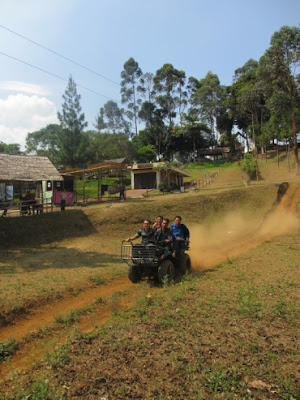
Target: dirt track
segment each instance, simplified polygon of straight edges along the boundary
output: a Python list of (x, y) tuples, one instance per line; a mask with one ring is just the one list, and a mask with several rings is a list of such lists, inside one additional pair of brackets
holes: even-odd
[[(228, 258), (236, 256), (261, 243), (278, 235), (291, 232), (299, 227), (299, 221), (294, 217), (300, 193), (300, 185), (291, 184), (278, 206), (257, 225), (245, 220), (239, 216), (222, 221), (217, 226), (211, 227), (209, 232), (205, 231), (200, 227), (192, 227), (191, 255), (193, 267), (197, 269), (209, 268)], [(11, 338), (21, 341), (27, 336), (37, 331), (39, 327), (51, 325), (58, 314), (66, 314), (72, 310), (80, 309), (87, 305), (94, 303), (96, 298), (100, 296), (105, 300), (114, 293), (129, 289), (129, 293), (125, 296), (120, 304), (120, 309), (127, 309), (134, 301), (134, 293), (130, 291), (133, 286), (126, 278), (83, 292), (76, 297), (61, 300), (53, 304), (49, 304), (38, 309), (28, 317), (17, 320), (14, 326), (8, 326), (0, 328), (0, 341), (4, 342)], [(24, 369), (46, 353), (45, 343), (50, 341), (48, 336), (44, 341), (40, 339), (38, 346), (31, 339), (16, 355), (12, 357), (8, 365), (4, 362), (0, 367), (0, 373), (3, 380), (11, 369)], [(111, 308), (107, 305), (100, 305), (96, 309), (97, 313), (93, 314), (93, 318), (89, 317), (82, 318), (79, 324), (79, 330), (83, 332), (89, 332), (111, 316)], [(66, 335), (57, 333), (52, 336), (62, 343)]]
[(277, 236), (294, 231), (299, 228), (299, 222), (296, 216), (296, 208), (300, 192), (300, 185), (292, 183), (276, 208), (270, 212), (258, 223), (244, 218), (236, 212), (210, 228), (208, 232), (202, 227), (197, 226), (192, 229), (191, 255), (193, 268), (198, 269), (208, 268), (221, 262), (229, 258), (237, 256), (258, 245)]

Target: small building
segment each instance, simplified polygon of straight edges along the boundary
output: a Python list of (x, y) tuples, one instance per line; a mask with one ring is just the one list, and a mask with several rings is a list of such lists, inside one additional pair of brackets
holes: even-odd
[(120, 164), (129, 164), (129, 160), (125, 157), (121, 158), (113, 159), (104, 160), (103, 163), (107, 163)]
[(62, 181), (54, 181), (53, 192), (53, 199), (52, 197), (53, 204), (60, 204), (61, 202), (61, 194), (63, 190), (65, 190), (66, 198), (66, 205), (73, 205), (74, 199), (74, 184), (75, 178), (74, 176), (70, 174), (66, 174), (62, 173), (61, 175), (63, 179), (63, 183)]
[(231, 151), (230, 147), (215, 147), (217, 148), (203, 150), (199, 150), (197, 153), (197, 161), (200, 161), (206, 158), (214, 160), (223, 159), (229, 159), (231, 152)]
[[(174, 167), (168, 168), (163, 168), (164, 162), (156, 162), (156, 163), (152, 163), (134, 164), (130, 167), (127, 168), (131, 170), (131, 189), (147, 189), (159, 188), (160, 184), (174, 185), (179, 188), (183, 185), (183, 177), (190, 177), (189, 173), (179, 168)], [(158, 168), (161, 166), (162, 168)]]
[(11, 202), (15, 199), (21, 200), (26, 192), (32, 192), (36, 200), (38, 200), (39, 204), (49, 204), (52, 202), (53, 190), (55, 182), (63, 183), (63, 178), (61, 175), (52, 163), (47, 157), (39, 156), (13, 155), (5, 154), (0, 153), (0, 202)]

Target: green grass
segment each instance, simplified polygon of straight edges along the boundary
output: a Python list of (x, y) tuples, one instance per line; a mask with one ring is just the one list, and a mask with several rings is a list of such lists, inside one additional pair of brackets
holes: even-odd
[(207, 160), (207, 161), (191, 163), (186, 164), (184, 169), (187, 170), (193, 170), (195, 169), (200, 171), (205, 170), (214, 170), (222, 168), (229, 168), (237, 166), (237, 162), (235, 161), (220, 160), (212, 161)]
[(50, 400), (48, 399), (62, 400), (64, 396), (62, 390), (54, 390), (50, 388), (49, 381), (43, 376), (38, 379), (38, 380), (34, 382), (27, 388), (14, 393), (12, 396), (7, 394), (6, 400), (28, 400), (26, 399), (35, 400)]
[[(78, 194), (80, 196), (82, 195), (84, 190), (85, 195), (92, 198), (97, 198), (98, 194), (98, 179), (92, 179), (90, 180), (86, 180), (85, 183), (85, 190), (84, 187), (84, 181), (82, 180), (76, 180), (75, 183), (75, 190)], [(101, 183), (105, 185), (114, 186), (118, 187), (117, 186), (121, 184), (121, 182), (120, 178), (110, 177), (111, 178), (106, 178), (102, 179)], [(130, 178), (126, 177), (123, 181), (126, 187), (126, 188), (130, 188), (131, 180)], [(106, 191), (105, 196), (108, 196), (108, 193)]]

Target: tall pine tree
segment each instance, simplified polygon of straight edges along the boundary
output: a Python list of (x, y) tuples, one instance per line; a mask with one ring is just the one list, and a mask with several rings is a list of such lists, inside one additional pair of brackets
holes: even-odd
[(58, 112), (58, 118), (63, 129), (63, 134), (59, 137), (61, 152), (61, 162), (67, 167), (75, 168), (80, 163), (85, 162), (86, 146), (87, 145), (85, 137), (82, 133), (84, 128), (88, 125), (85, 121), (85, 115), (81, 111), (80, 100), (81, 96), (77, 92), (76, 85), (71, 75), (70, 76), (67, 87), (63, 96), (64, 101), (62, 105), (62, 113)]

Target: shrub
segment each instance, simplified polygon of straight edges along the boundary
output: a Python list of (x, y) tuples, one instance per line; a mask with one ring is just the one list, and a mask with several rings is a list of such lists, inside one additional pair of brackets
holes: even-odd
[(252, 155), (254, 154), (246, 153), (244, 154), (244, 158), (242, 162), (242, 170), (247, 174), (250, 179), (255, 179), (256, 177), (256, 164), (255, 157)]
[(171, 188), (170, 185), (166, 184), (162, 182), (159, 184), (159, 190), (162, 191), (164, 189), (165, 192), (171, 192)]

